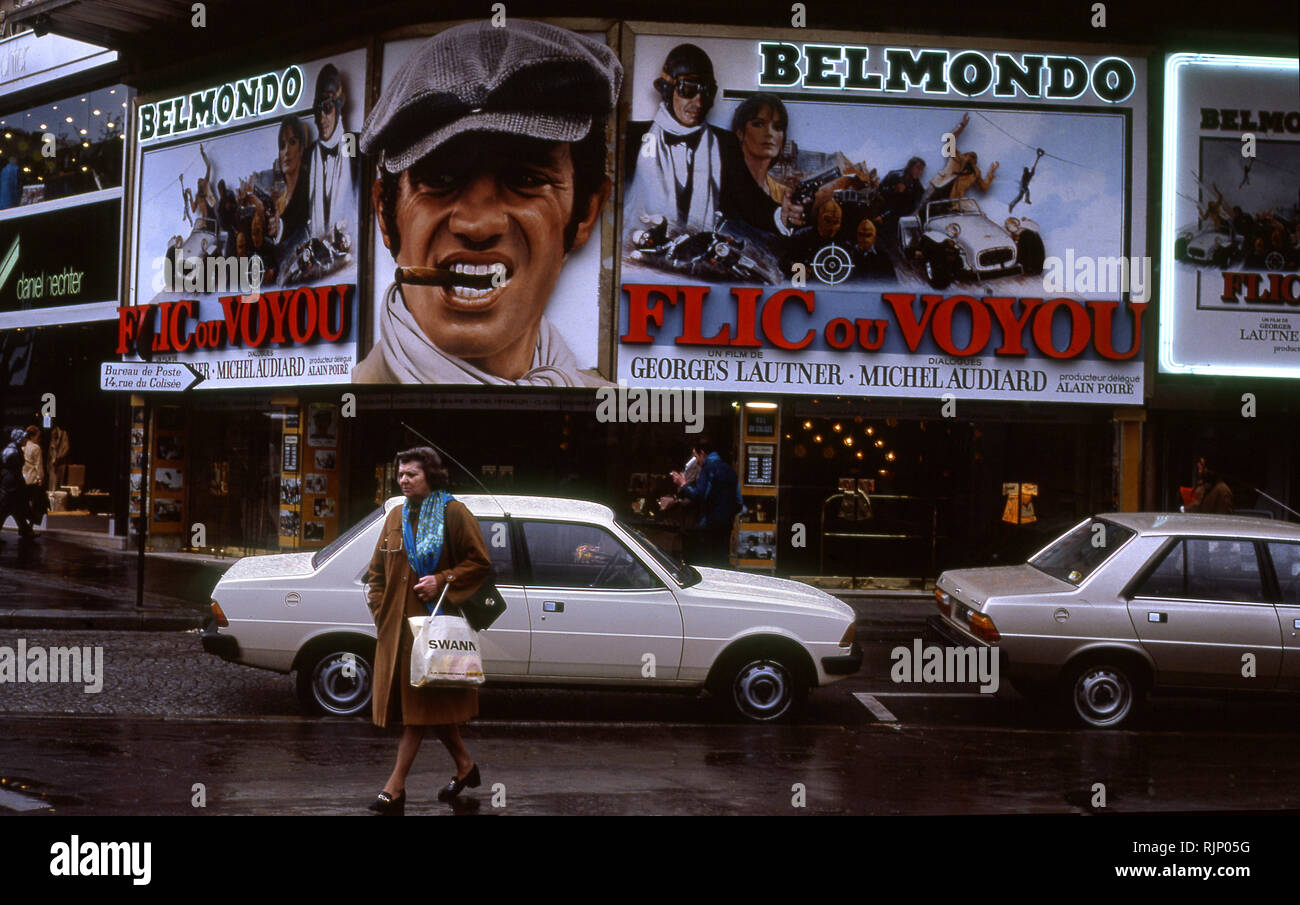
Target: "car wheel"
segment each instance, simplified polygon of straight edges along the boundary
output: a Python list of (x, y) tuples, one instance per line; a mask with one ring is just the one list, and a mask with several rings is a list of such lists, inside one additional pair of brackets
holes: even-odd
[(1136, 679), (1130, 667), (1115, 662), (1099, 661), (1086, 664), (1073, 670), (1062, 689), (1068, 705), (1075, 718), (1086, 726), (1094, 728), (1117, 728), (1131, 720), (1139, 711), (1145, 690)]
[(762, 655), (752, 655), (739, 658), (730, 673), (728, 696), (734, 711), (747, 720), (758, 722), (771, 722), (787, 715), (803, 696), (802, 684), (794, 669), (780, 657)]
[(350, 716), (362, 714), (371, 706), (372, 688), (372, 653), (350, 649), (346, 644), (323, 646), (304, 662), (297, 672), (297, 690), (301, 705), (308, 711), (319, 715)]
[(926, 279), (934, 290), (943, 290), (952, 282), (953, 274), (948, 259), (938, 250), (933, 249), (925, 252), (923, 267)]
[(1018, 241), (1018, 248), (1017, 259), (1025, 275), (1037, 275), (1042, 274), (1045, 260), (1045, 250), (1043, 242), (1039, 234), (1031, 230), (1026, 229), (1021, 232)]

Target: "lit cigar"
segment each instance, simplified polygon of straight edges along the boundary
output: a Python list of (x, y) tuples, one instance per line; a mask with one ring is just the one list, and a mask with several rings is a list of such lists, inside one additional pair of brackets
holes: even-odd
[(397, 266), (394, 279), (398, 284), (447, 287), (454, 285), (465, 287), (486, 289), (494, 287), (493, 273), (479, 275), (454, 272), (448, 268), (421, 266)]

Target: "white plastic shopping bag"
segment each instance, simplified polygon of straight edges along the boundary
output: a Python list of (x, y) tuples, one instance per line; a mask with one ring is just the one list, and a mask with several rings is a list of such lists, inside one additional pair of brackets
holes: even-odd
[(454, 686), (478, 686), (485, 682), (478, 636), (461, 615), (445, 615), (440, 612), (442, 598), (446, 593), (446, 586), (432, 615), (425, 617), (410, 617), (408, 621), (414, 637), (410, 666), (410, 683), (416, 687), (445, 685)]

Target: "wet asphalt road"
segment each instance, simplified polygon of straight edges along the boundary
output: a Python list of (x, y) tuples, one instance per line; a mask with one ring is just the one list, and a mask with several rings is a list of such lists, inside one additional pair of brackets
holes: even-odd
[[(1300, 701), (1288, 698), (1155, 698), (1146, 721), (1132, 732), (1081, 732), (1008, 689), (993, 697), (965, 688), (891, 684), (890, 649), (920, 635), (927, 607), (899, 603), (871, 611), (858, 630), (867, 641), (863, 672), (814, 693), (800, 719), (783, 726), (756, 726), (727, 722), (707, 699), (672, 694), (488, 688), (481, 693), (481, 715), (466, 731), (466, 740), (482, 767), (485, 785), (467, 799), (483, 814), (839, 814), (1076, 813), (1096, 811), (1097, 782), (1105, 785), (1105, 813), (1300, 809)], [(26, 801), (34, 814), (358, 814), (384, 782), (397, 738), (360, 720), (304, 718), (294, 698), (292, 678), (228, 664), (201, 652), (196, 633), (0, 632), (0, 645), (101, 644), (105, 650), (104, 685), (97, 695), (69, 685), (0, 685), (0, 809)], [(451, 814), (431, 796), (450, 774), (451, 762), (434, 739), (421, 752), (410, 780), (411, 814)], [(194, 784), (203, 784), (205, 807), (194, 806)]]

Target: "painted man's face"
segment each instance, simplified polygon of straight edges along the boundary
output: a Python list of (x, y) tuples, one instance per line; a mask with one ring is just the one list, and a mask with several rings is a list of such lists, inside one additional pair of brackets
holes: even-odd
[(831, 239), (839, 232), (842, 222), (842, 212), (840, 206), (835, 202), (831, 201), (824, 204), (820, 210), (818, 217), (817, 226), (818, 233), (822, 238)]
[[(508, 136), (469, 133), (452, 140), (401, 174), (393, 216), (400, 235), (399, 265), (433, 267), (476, 278), (444, 287), (405, 285), (402, 290), (410, 312), (431, 342), (446, 354), (459, 357), (492, 374), (515, 380), (531, 366), (542, 316), (560, 273), (565, 256), (564, 235), (575, 202), (574, 167), (569, 145)], [(586, 207), (572, 246), (580, 248), (590, 236), (599, 215), (601, 195)], [(378, 220), (387, 246), (393, 246), (382, 213)], [(373, 191), (377, 209), (383, 209), (382, 193), (377, 180)], [(491, 277), (491, 286), (482, 288), (484, 276)]]
[(877, 231), (874, 223), (869, 219), (864, 218), (858, 226), (856, 234), (857, 244), (859, 249), (864, 252), (869, 251), (875, 244), (877, 235)]
[(317, 106), (315, 113), (315, 119), (320, 140), (327, 141), (331, 139), (340, 120), (343, 107), (345, 103), (345, 96), (341, 87), (334, 93), (326, 94)]
[[(675, 86), (672, 98), (672, 112), (675, 119), (683, 125), (689, 127), (697, 126), (702, 122), (707, 111), (704, 91), (687, 92), (693, 93), (693, 97), (687, 98), (683, 96), (680, 89)], [(682, 78), (687, 81), (694, 83), (700, 82), (698, 76), (689, 75)]]

